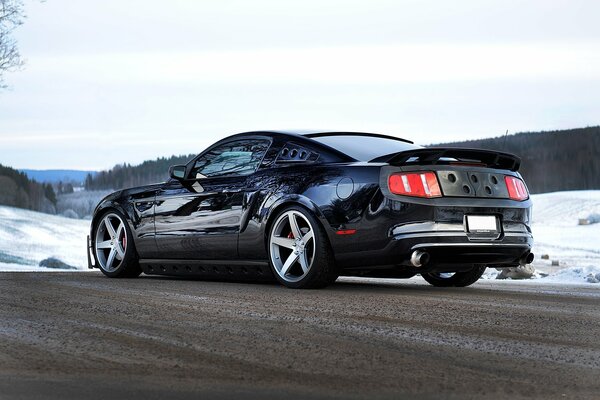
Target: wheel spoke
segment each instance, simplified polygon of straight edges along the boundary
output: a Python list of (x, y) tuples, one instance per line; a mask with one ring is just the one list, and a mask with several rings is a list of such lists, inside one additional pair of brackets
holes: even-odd
[(117, 239), (115, 240), (120, 240), (122, 234), (124, 229), (124, 225), (123, 224), (119, 224), (116, 234), (115, 238)]
[(314, 238), (314, 235), (312, 230), (311, 230), (304, 234), (303, 238), (302, 238), (305, 244), (305, 245), (309, 243), (308, 242)]
[(290, 213), (289, 216), (289, 222), (294, 238), (298, 239), (302, 239), (302, 234), (298, 224), (296, 216), (294, 213)]
[(306, 252), (304, 252), (299, 255), (299, 261), (301, 266), (304, 273), (307, 273), (309, 268), (309, 265)]
[(109, 256), (106, 263), (106, 267), (107, 269), (111, 269), (115, 259), (117, 252), (113, 247), (110, 252)]
[(97, 248), (100, 249), (108, 249), (112, 247), (111, 240), (106, 240), (108, 241), (104, 241), (97, 244)]
[(104, 223), (107, 230), (107, 231), (111, 237), (111, 238), (115, 239), (117, 238), (115, 230), (110, 221), (109, 217), (107, 217), (106, 219), (105, 217)]
[(116, 242), (118, 243), (115, 243), (115, 248), (114, 248), (117, 254), (117, 259), (122, 260), (124, 257), (125, 251), (122, 247), (121, 243), (120, 242)]
[(276, 244), (276, 245), (290, 249), (294, 249), (295, 240), (287, 238), (275, 236), (272, 239), (272, 243)]
[(121, 236), (125, 228), (124, 226), (121, 222), (118, 227), (115, 242), (114, 240), (115, 249), (117, 252), (117, 258), (120, 260), (124, 259), (125, 251), (121, 241)]
[(297, 261), (299, 257), (296, 253), (292, 253), (287, 259), (280, 271), (282, 276), (284, 276), (295, 262)]

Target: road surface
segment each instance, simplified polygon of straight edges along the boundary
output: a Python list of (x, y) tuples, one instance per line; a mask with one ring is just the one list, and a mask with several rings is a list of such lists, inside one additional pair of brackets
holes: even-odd
[(600, 286), (535, 286), (485, 280), (469, 288), (434, 288), (415, 281), (343, 280), (324, 290), (291, 290), (272, 284), (209, 282), (150, 277), (125, 280), (107, 279), (98, 272), (65, 273), (0, 273), (0, 399), (128, 398), (133, 399), (194, 398), (414, 398), (600, 398)]

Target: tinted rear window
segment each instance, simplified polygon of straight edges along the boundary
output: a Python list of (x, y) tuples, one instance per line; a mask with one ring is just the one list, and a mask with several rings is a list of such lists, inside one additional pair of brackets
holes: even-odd
[(338, 150), (359, 161), (369, 161), (378, 157), (403, 151), (420, 148), (420, 146), (393, 139), (369, 136), (345, 135), (333, 135), (329, 136), (312, 137), (312, 139)]

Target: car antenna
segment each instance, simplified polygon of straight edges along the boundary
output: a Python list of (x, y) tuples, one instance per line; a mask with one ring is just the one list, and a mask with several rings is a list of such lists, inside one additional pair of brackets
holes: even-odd
[(508, 134), (508, 128), (505, 133), (502, 147), (502, 151), (505, 151), (506, 147), (506, 141)]

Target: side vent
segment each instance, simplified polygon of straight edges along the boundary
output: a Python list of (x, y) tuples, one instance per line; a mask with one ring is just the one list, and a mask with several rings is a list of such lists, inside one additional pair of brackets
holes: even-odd
[(290, 142), (285, 145), (280, 152), (277, 158), (276, 163), (301, 163), (316, 162), (319, 158), (319, 154), (308, 149), (300, 145), (295, 144)]

